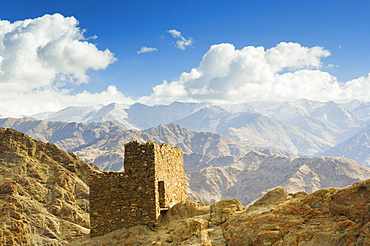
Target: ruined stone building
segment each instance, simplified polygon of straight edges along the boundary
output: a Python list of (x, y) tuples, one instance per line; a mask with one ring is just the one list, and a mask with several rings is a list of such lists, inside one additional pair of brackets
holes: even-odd
[(159, 222), (161, 211), (165, 210), (178, 202), (187, 200), (187, 191), (182, 152), (180, 147), (172, 147), (168, 144), (163, 144), (160, 146), (154, 142), (149, 142), (143, 145), (135, 141), (125, 145), (124, 172), (97, 172), (90, 176), (90, 220), (91, 236), (99, 236), (124, 227), (128, 228), (137, 225), (141, 225), (156, 226)]

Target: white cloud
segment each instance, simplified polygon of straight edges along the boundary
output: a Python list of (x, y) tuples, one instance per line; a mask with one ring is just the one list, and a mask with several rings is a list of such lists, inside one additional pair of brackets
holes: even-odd
[(39, 112), (54, 111), (62, 109), (68, 106), (87, 106), (99, 104), (103, 104), (106, 105), (113, 102), (128, 104), (133, 104), (134, 100), (125, 96), (122, 92), (118, 91), (113, 84), (103, 91), (98, 93), (91, 93), (86, 91), (73, 95), (72, 96), (71, 91), (63, 89), (64, 90), (58, 90), (48, 87), (41, 88), (26, 92), (18, 92), (0, 93), (1, 99), (0, 106), (16, 114), (23, 115), (29, 115), (39, 113)]
[[(282, 42), (269, 49), (250, 46), (239, 49), (228, 43), (214, 45), (206, 52), (198, 66), (180, 75), (178, 79), (171, 82), (166, 81), (152, 88), (154, 93), (136, 100), (150, 105), (168, 103), (175, 101), (187, 101), (219, 103), (237, 103), (258, 100), (290, 100), (304, 98), (323, 101), (369, 100), (370, 82), (370, 74), (344, 83), (339, 83), (336, 78), (329, 73), (321, 70), (323, 58), (329, 56), (330, 52), (321, 47), (304, 47), (297, 43), (288, 43)], [(104, 69), (115, 61), (114, 54), (108, 50), (100, 50), (93, 44), (87, 41), (93, 38), (84, 39), (84, 31), (78, 27), (78, 21), (73, 17), (65, 17), (59, 14), (55, 14), (12, 23), (0, 20), (0, 106), (18, 114), (32, 114), (44, 111), (55, 111), (71, 105), (82, 106), (101, 103), (106, 104), (113, 102), (131, 104), (135, 101), (121, 92), (113, 85), (101, 92), (93, 93), (86, 91), (77, 94), (72, 90), (65, 89), (68, 83), (75, 85), (90, 82), (86, 71), (90, 69), (97, 70)], [(177, 40), (176, 45), (179, 49), (184, 49), (193, 43), (191, 38), (185, 39), (178, 30), (167, 31)], [(157, 48), (143, 47), (137, 53), (152, 52)]]
[(186, 46), (191, 46), (193, 43), (193, 39), (191, 37), (187, 39), (182, 36), (180, 32), (174, 29), (170, 30), (167, 31), (167, 32), (172, 35), (173, 38), (178, 39), (175, 44), (175, 47), (180, 48), (178, 49), (184, 50), (188, 47)]
[(93, 44), (87, 41), (98, 37), (94, 36), (87, 39), (83, 37), (85, 30), (81, 30), (78, 26), (78, 21), (73, 17), (65, 17), (59, 14), (45, 15), (39, 18), (23, 20), (12, 23), (0, 19), (0, 91), (1, 105), (14, 112), (23, 114), (39, 112), (45, 110), (53, 110), (73, 104), (94, 104), (115, 99), (123, 101), (130, 100), (120, 93), (113, 95), (114, 90), (110, 86), (107, 91), (96, 94), (85, 92), (72, 96), (70, 91), (62, 88), (68, 83), (77, 84), (90, 82), (86, 71), (90, 69), (95, 70), (104, 69), (116, 60), (113, 53), (108, 50), (100, 50)]
[(182, 33), (174, 29), (170, 30), (168, 30), (168, 34), (169, 33), (175, 38), (183, 38), (181, 34)]
[(2, 87), (2, 91), (28, 91), (37, 88), (47, 86), (52, 86), (58, 76), (69, 82), (76, 83), (86, 83), (89, 79), (86, 74), (86, 70), (91, 69), (96, 70), (103, 69), (115, 61), (114, 55), (109, 50), (101, 51), (93, 44), (87, 42), (83, 35), (84, 31), (78, 28), (78, 21), (73, 17), (65, 17), (59, 14), (45, 15), (39, 18), (33, 19), (29, 19), (12, 23), (5, 21), (0, 21), (0, 83)]
[(193, 42), (192, 38), (187, 39), (189, 40), (183, 39), (185, 40), (178, 40), (176, 41), (176, 45), (179, 49), (184, 50), (188, 47), (186, 46), (189, 46), (193, 44)]
[(137, 54), (146, 53), (150, 53), (158, 50), (156, 49), (158, 48), (147, 47), (143, 46), (138, 52), (137, 50)]
[[(169, 103), (175, 101), (196, 101), (216, 103), (237, 103), (258, 100), (291, 100), (303, 98), (324, 101), (332, 100), (341, 101), (356, 99), (363, 100), (369, 100), (366, 92), (370, 91), (370, 75), (343, 84), (339, 83), (335, 77), (328, 73), (320, 70), (322, 66), (322, 58), (329, 56), (330, 52), (321, 47), (304, 47), (297, 43), (289, 43), (283, 42), (267, 50), (262, 47), (249, 46), (238, 50), (232, 44), (226, 43), (213, 45), (203, 57), (198, 67), (194, 68), (189, 72), (185, 72), (176, 80), (169, 83), (165, 82), (154, 87), (151, 95), (140, 99), (141, 102), (149, 104), (160, 103)], [(174, 35), (181, 35), (174, 32)]]

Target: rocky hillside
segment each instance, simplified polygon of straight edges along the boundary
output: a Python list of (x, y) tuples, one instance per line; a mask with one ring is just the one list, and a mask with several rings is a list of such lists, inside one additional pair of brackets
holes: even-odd
[[(64, 152), (52, 144), (34, 140), (22, 133), (11, 129), (0, 128), (0, 245), (157, 245), (303, 245), (370, 245), (369, 205), (370, 201), (370, 180), (359, 182), (345, 188), (328, 188), (316, 190), (328, 186), (342, 186), (347, 182), (353, 182), (369, 176), (369, 168), (348, 159), (323, 157), (317, 158), (297, 158), (275, 157), (252, 151), (239, 161), (226, 167), (218, 167), (206, 168), (191, 174), (209, 170), (219, 179), (200, 175), (197, 186), (207, 190), (207, 185), (220, 183), (222, 192), (229, 192), (227, 196), (241, 196), (242, 203), (235, 199), (229, 199), (210, 204), (203, 202), (189, 201), (177, 204), (163, 215), (161, 224), (154, 231), (145, 226), (138, 226), (128, 229), (121, 229), (101, 237), (89, 238), (89, 208), (88, 197), (89, 189), (86, 183), (89, 175), (95, 170), (93, 166), (81, 160), (71, 153)], [(242, 205), (255, 198), (261, 197), (262, 192), (276, 184), (288, 188), (288, 194), (281, 188), (273, 189), (252, 205), (246, 208)], [(302, 189), (315, 192), (309, 195), (302, 191), (291, 193)], [(220, 200), (226, 194), (221, 193)]]
[(300, 193), (291, 195), (286, 195), (277, 189), (273, 191), (265, 197), (258, 201), (255, 206), (249, 208), (244, 212), (232, 217), (222, 226), (224, 238), (229, 245), (326, 245), (330, 246), (345, 245), (370, 245), (370, 216), (369, 212), (370, 192), (370, 180), (366, 180), (342, 189), (328, 188), (317, 191), (309, 195)]
[(0, 245), (63, 245), (70, 241), (89, 233), (89, 203), (88, 198), (89, 188), (86, 183), (89, 175), (95, 168), (91, 165), (77, 158), (74, 154), (65, 152), (59, 149), (53, 144), (36, 141), (22, 133), (11, 129), (0, 128)]
[(350, 159), (335, 157), (292, 158), (272, 156), (266, 155), (256, 151), (252, 151), (236, 162), (230, 165), (221, 167), (209, 167), (194, 172), (188, 173), (189, 193), (189, 199), (196, 200), (212, 203), (222, 200), (232, 198), (240, 200), (243, 205), (246, 205), (262, 196), (266, 192), (275, 187), (280, 186), (290, 193), (301, 191), (311, 193), (317, 190), (328, 187), (344, 187), (356, 182), (370, 178), (370, 168)]
[(189, 245), (197, 246), (212, 245), (220, 246), (225, 245), (233, 246), (300, 245), (323, 245), (327, 246), (350, 245), (370, 245), (370, 215), (369, 211), (370, 195), (370, 180), (359, 182), (345, 188), (328, 188), (319, 190), (311, 194), (300, 192), (292, 194), (286, 194), (282, 188), (276, 188), (270, 191), (246, 210), (237, 200), (232, 199), (223, 201), (210, 205), (205, 203), (189, 201), (177, 204), (164, 215), (161, 223), (156, 230), (150, 230), (144, 226), (138, 226), (127, 229), (118, 230), (100, 237), (92, 238), (86, 237), (72, 243), (72, 245), (90, 246), (111, 245)]

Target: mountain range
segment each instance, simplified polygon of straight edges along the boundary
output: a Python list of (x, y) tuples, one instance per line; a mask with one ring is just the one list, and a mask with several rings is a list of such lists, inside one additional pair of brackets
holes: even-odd
[(354, 136), (342, 143), (324, 152), (323, 155), (328, 156), (339, 156), (349, 158), (357, 161), (368, 166), (370, 166), (370, 130), (361, 133)]
[[(208, 132), (194, 132), (172, 123), (140, 131), (127, 129), (121, 125), (111, 122), (76, 123), (45, 121), (32, 118), (8, 118), (0, 120), (0, 126), (11, 128), (25, 132), (35, 139), (46, 142), (52, 142), (65, 151), (73, 152), (83, 160), (94, 164), (104, 170), (124, 171), (124, 144), (134, 140), (141, 142), (154, 141), (160, 143), (168, 143), (174, 146), (180, 146), (184, 153), (185, 170), (187, 174), (189, 189), (188, 193), (191, 199), (212, 203), (225, 199), (234, 198), (240, 200), (244, 206), (257, 199), (270, 189), (280, 186), (289, 192), (304, 191), (310, 193), (325, 187), (343, 187), (358, 181), (370, 178), (370, 168), (350, 159), (339, 157), (299, 157), (288, 153), (276, 148), (263, 148), (250, 146), (244, 143), (222, 135)], [(361, 141), (359, 145), (365, 146)]]
[[(320, 102), (303, 99), (287, 102), (258, 101), (246, 104), (226, 105), (214, 105), (203, 103), (185, 103), (177, 102), (167, 105), (148, 106), (143, 104), (125, 105), (116, 103), (81, 107), (69, 107), (56, 112), (47, 112), (29, 116), (33, 118), (54, 123), (47, 123), (49, 131), (53, 125), (64, 124), (59, 122), (67, 122), (76, 124), (74, 129), (73, 124), (67, 126), (63, 134), (73, 135), (70, 141), (58, 142), (57, 137), (41, 139), (27, 131), (27, 133), (39, 140), (53, 142), (63, 149), (73, 150), (81, 145), (91, 143), (91, 138), (99, 138), (108, 132), (116, 130), (146, 130), (160, 126), (173, 123), (193, 132), (218, 134), (238, 141), (252, 148), (267, 149), (274, 149), (289, 156), (315, 156), (326, 155), (350, 158), (358, 161), (368, 166), (370, 162), (370, 157), (364, 146), (370, 146), (370, 140), (366, 132), (370, 130), (370, 103), (352, 101), (348, 103)], [(93, 130), (93, 132), (86, 132), (83, 126), (76, 123), (87, 123), (92, 124), (110, 122), (108, 127), (104, 126), (104, 130)], [(5, 121), (10, 120), (4, 117), (15, 116), (4, 109), (0, 109), (0, 113)], [(75, 139), (80, 135), (79, 130), (84, 131), (79, 140)], [(13, 124), (2, 124), (3, 128)], [(16, 128), (26, 133), (26, 126), (24, 130)], [(361, 135), (361, 140), (355, 140)], [(104, 170), (103, 164), (99, 164)]]
[(226, 166), (216, 167), (209, 167), (196, 171), (187, 174), (188, 177), (189, 199), (194, 200), (212, 203), (227, 199), (238, 199), (243, 205), (247, 205), (264, 195), (268, 191), (276, 187), (282, 187), (287, 193), (295, 193), (301, 191), (308, 193), (312, 193), (320, 189), (331, 187), (344, 187), (356, 182), (368, 179), (370, 178), (370, 168), (350, 159), (337, 157), (292, 158), (267, 155), (256, 151), (251, 151), (235, 163)]
[(31, 118), (6, 118), (0, 120), (0, 126), (17, 130), (23, 132), (40, 141), (53, 143), (63, 150), (76, 153), (81, 158), (94, 164), (104, 170), (112, 170), (116, 171), (123, 170), (124, 144), (130, 141), (136, 140), (141, 142), (154, 141), (160, 143), (169, 143), (173, 146), (180, 146), (184, 152), (185, 168), (186, 172), (198, 170), (208, 166), (218, 166), (231, 164), (243, 156), (251, 150), (256, 149), (265, 153), (285, 155), (286, 153), (277, 149), (271, 148), (267, 149), (259, 148), (252, 148), (244, 143), (218, 134), (202, 132), (194, 132), (186, 129), (174, 124), (161, 125), (157, 127), (142, 131), (136, 130), (129, 130), (122, 126), (112, 122), (76, 123), (44, 121)]

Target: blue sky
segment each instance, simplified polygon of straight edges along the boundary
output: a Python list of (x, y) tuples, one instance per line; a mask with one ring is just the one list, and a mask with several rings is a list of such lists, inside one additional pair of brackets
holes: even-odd
[[(84, 104), (81, 100), (73, 99), (73, 95), (78, 95), (85, 91), (93, 95), (99, 94), (113, 85), (123, 98), (121, 102), (144, 102), (169, 103), (174, 100), (219, 102), (227, 98), (214, 91), (222, 88), (228, 91), (230, 96), (245, 82), (234, 83), (235, 88), (211, 86), (216, 77), (208, 76), (212, 79), (206, 82), (204, 78), (189, 79), (181, 78), (183, 72), (190, 74), (192, 69), (202, 70), (199, 65), (203, 58), (210, 50), (211, 46), (225, 43), (233, 45), (236, 51), (248, 46), (264, 47), (265, 51), (274, 47), (282, 42), (298, 44), (309, 49), (318, 46), (331, 54), (321, 53), (314, 56), (320, 61), (319, 65), (308, 62), (302, 67), (296, 63), (273, 73), (297, 72), (302, 69), (318, 70), (324, 73), (318, 76), (325, 76), (329, 74), (335, 78), (336, 87), (348, 81), (362, 77), (361, 83), (369, 85), (370, 61), (370, 18), (370, 1), (208, 1), (152, 1), (132, 0), (118, 1), (114, 0), (104, 1), (22, 1), (0, 1), (0, 19), (11, 23), (59, 13), (64, 17), (74, 17), (78, 22), (77, 26), (81, 30), (86, 29), (84, 41), (93, 44), (101, 51), (108, 49), (116, 61), (111, 60), (97, 69), (90, 69), (94, 64), (85, 67), (89, 81), (84, 83), (66, 83), (58, 86), (58, 90), (70, 90), (62, 93), (70, 99), (63, 99), (57, 104), (44, 110), (69, 106), (66, 101), (80, 105)], [(350, 92), (338, 92), (327, 100), (336, 100), (344, 95), (352, 95), (345, 100), (356, 99), (356, 93), (353, 88)], [(49, 82), (42, 83), (29, 87), (35, 98), (35, 92), (44, 86), (52, 85), (48, 76)], [(187, 41), (192, 40), (190, 45), (180, 49), (175, 43), (182, 38)], [(169, 96), (180, 84), (183, 91), (176, 97)], [(156, 48), (153, 52), (137, 54), (142, 47)], [(270, 86), (261, 87), (272, 91), (283, 78), (279, 78)], [(181, 33), (181, 37), (174, 38), (168, 30), (175, 30)], [(15, 103), (14, 99), (0, 105), (7, 108)], [(204, 90), (199, 92), (200, 85), (187, 87), (199, 80)], [(235, 63), (235, 59), (243, 59), (235, 53), (234, 58), (227, 66)], [(238, 78), (245, 81), (251, 78), (244, 74)], [(270, 98), (261, 94), (261, 99), (274, 99), (274, 93)], [(233, 83), (228, 78), (219, 83)], [(153, 93), (153, 87), (163, 85), (158, 87), (157, 93)], [(236, 98), (245, 98), (249, 95), (237, 95)], [(212, 56), (216, 60), (223, 60), (223, 57)], [(318, 96), (309, 99), (326, 100)], [(207, 68), (201, 72), (205, 74), (211, 71)], [(326, 83), (333, 84), (333, 79), (329, 79)], [(307, 55), (304, 59), (311, 60), (311, 56)], [(363, 95), (359, 93), (358, 98), (363, 99)], [(109, 103), (105, 98), (101, 103)], [(284, 46), (285, 51), (292, 48)], [(307, 76), (303, 80), (311, 81)], [(89, 99), (85, 103), (94, 103)], [(259, 99), (251, 96), (251, 100)], [(266, 79), (262, 74), (257, 75)], [(37, 109), (30, 109), (33, 113)]]

